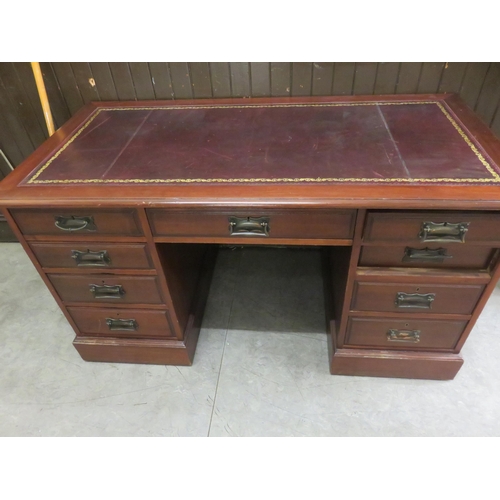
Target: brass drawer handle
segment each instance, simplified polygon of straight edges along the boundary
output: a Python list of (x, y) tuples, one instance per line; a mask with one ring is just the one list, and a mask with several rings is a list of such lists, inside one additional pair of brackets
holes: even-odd
[(436, 293), (430, 293), (426, 294), (412, 293), (398, 292), (396, 295), (395, 305), (399, 308), (410, 308), (431, 309), (432, 303), (435, 299)]
[(244, 236), (261, 236), (268, 237), (270, 232), (269, 221), (269, 217), (261, 217), (257, 218), (249, 217), (245, 217), (241, 218), (237, 217), (229, 217), (229, 227), (230, 235), (237, 236), (243, 235)]
[(452, 256), (446, 254), (448, 250), (444, 248), (432, 249), (426, 248), (422, 249), (418, 249), (407, 247), (406, 246), (403, 258), (402, 257), (402, 262), (442, 262), (446, 259), (452, 258)]
[(110, 331), (136, 331), (138, 328), (138, 322), (134, 319), (122, 319), (106, 318), (106, 323)]
[(85, 230), (90, 231), (96, 231), (97, 229), (92, 216), (55, 216), (55, 226), (61, 230), (70, 232), (75, 231)]
[(87, 251), (71, 250), (71, 257), (75, 260), (78, 267), (109, 267), (111, 264), (111, 258), (106, 250), (100, 251), (95, 251), (85, 250)]
[(100, 285), (90, 284), (89, 288), (95, 299), (121, 299), (125, 295), (125, 291), (122, 285)]
[(404, 342), (409, 342), (416, 343), (420, 341), (420, 330), (404, 330), (390, 329), (387, 333), (387, 341)]
[(421, 228), (419, 235), (419, 239), (423, 242), (459, 242), (464, 243), (466, 233), (470, 224), (469, 222), (451, 223), (446, 222), (442, 223), (437, 223), (428, 221), (430, 222), (423, 222)]

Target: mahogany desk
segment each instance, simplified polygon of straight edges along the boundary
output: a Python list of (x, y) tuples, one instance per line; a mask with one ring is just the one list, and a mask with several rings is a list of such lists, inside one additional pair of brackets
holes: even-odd
[(74, 345), (84, 360), (191, 365), (218, 245), (315, 245), (323, 251), (332, 374), (444, 379), (453, 379), (463, 363), (460, 351), (500, 275), (500, 143), (458, 97), (450, 95), (419, 95), (411, 96), (348, 97), (92, 103), (84, 107), (0, 184), (0, 207), (76, 334)]

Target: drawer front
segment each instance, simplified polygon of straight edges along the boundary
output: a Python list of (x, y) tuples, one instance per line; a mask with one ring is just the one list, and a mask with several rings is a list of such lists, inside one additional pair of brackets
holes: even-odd
[(436, 284), (387, 283), (361, 282), (356, 280), (351, 309), (361, 311), (406, 312), (425, 312), (451, 314), (471, 314), (484, 289), (484, 285), (460, 285)]
[(363, 238), (364, 242), (404, 242), (412, 245), (421, 244), (432, 244), (437, 242), (446, 244), (465, 243), (500, 243), (500, 213), (442, 212), (418, 212), (414, 213), (386, 212), (373, 212), (368, 214)]
[(174, 338), (170, 324), (168, 315), (168, 311), (132, 309), (94, 308), (70, 307), (67, 309), (77, 325), (82, 335), (120, 337), (151, 337)]
[(157, 285), (157, 278), (153, 276), (129, 276), (117, 275), (109, 276), (85, 274), (87, 275), (47, 274), (48, 277), (63, 301), (68, 302), (112, 303), (119, 304), (125, 303), (150, 304), (163, 304)]
[(202, 237), (232, 237), (300, 239), (304, 238), (317, 239), (352, 239), (356, 211), (350, 210), (282, 210), (250, 209), (246, 211), (240, 208), (234, 211), (228, 210), (193, 210), (189, 211), (170, 209), (149, 209), (148, 214), (154, 236), (175, 237), (183, 236)]
[(146, 244), (122, 244), (77, 242), (73, 243), (48, 243), (32, 242), (30, 246), (42, 267), (47, 268), (96, 269), (149, 269), (153, 267)]
[(366, 346), (387, 349), (409, 350), (442, 349), (449, 350), (454, 348), (466, 326), (467, 321), (424, 320), (388, 318), (379, 318), (381, 319), (351, 317), (349, 320), (347, 336), (347, 344), (354, 346)]
[(425, 268), (455, 268), (486, 269), (490, 263), (495, 251), (487, 246), (453, 245), (403, 246), (366, 246), (362, 247), (359, 265), (364, 266)]
[(74, 235), (87, 235), (91, 237), (97, 235), (108, 235), (141, 236), (142, 232), (135, 210), (131, 209), (113, 209), (105, 210), (61, 208), (48, 210), (28, 209), (15, 209), (11, 210), (12, 215), (24, 235), (56, 235), (70, 238)]

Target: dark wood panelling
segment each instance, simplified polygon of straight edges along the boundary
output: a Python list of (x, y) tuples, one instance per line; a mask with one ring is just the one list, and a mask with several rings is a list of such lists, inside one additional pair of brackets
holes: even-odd
[(80, 92), (85, 104), (92, 101), (99, 101), (100, 99), (95, 83), (95, 80), (90, 67), (90, 63), (71, 63), (76, 82), (80, 91)]
[(195, 98), (212, 98), (212, 91), (210, 75), (210, 71), (209, 64), (205, 62), (199, 62), (195, 63), (190, 63), (190, 69), (193, 94)]
[(130, 70), (134, 85), (135, 89), (136, 96), (138, 100), (154, 100), (155, 98), (151, 77), (149, 69), (148, 63), (144, 62), (135, 62), (133, 63), (129, 63)]
[(307, 96), (311, 95), (312, 91), (312, 63), (292, 63), (292, 79), (291, 92), (292, 96)]
[(481, 93), (478, 99), (475, 110), (478, 114), (487, 124), (491, 124), (500, 99), (500, 63), (496, 62), (491, 64), (485, 78)]
[(419, 93), (433, 93), (437, 92), (440, 84), (441, 78), (442, 73), (445, 65), (444, 63), (423, 63), (418, 86), (417, 91)]
[(441, 93), (459, 93), (460, 91), (467, 66), (467, 63), (455, 62), (446, 63), (443, 70), (441, 80), (438, 91)]
[(374, 95), (392, 94), (396, 92), (396, 86), (397, 84), (400, 66), (400, 63), (390, 62), (379, 62), (378, 65), (377, 72), (374, 89)]
[(417, 93), (419, 79), (422, 67), (422, 63), (401, 63), (398, 80), (396, 88), (396, 93), (400, 94), (411, 93)]
[(355, 67), (355, 71), (353, 89), (353, 93), (357, 95), (369, 95), (373, 94), (375, 82), (377, 74), (377, 63), (356, 63)]
[(355, 70), (355, 63), (349, 63), (341, 62), (339, 63), (335, 63), (335, 70), (333, 80), (333, 88), (332, 95), (351, 95), (353, 91), (354, 76)]
[(176, 99), (191, 98), (193, 97), (191, 86), (191, 81), (189, 73), (188, 63), (173, 62), (168, 64), (169, 65), (173, 88), (174, 95)]
[(251, 95), (250, 86), (250, 70), (249, 63), (230, 63), (231, 85), (232, 92), (232, 96), (237, 97), (248, 97)]
[(211, 77), (211, 82), (212, 86), (213, 96), (217, 98), (222, 98), (231, 97), (231, 83), (230, 74), (229, 63), (225, 62), (209, 62)]
[(119, 100), (136, 100), (136, 96), (130, 70), (128, 63), (119, 62), (121, 63), (111, 63), (109, 64), (113, 79), (116, 89)]
[(173, 99), (174, 95), (169, 68), (167, 63), (163, 62), (153, 62), (149, 64), (150, 73), (152, 78), (153, 87), (156, 99)]
[(251, 94), (256, 97), (263, 96), (271, 96), (271, 87), (270, 64), (265, 62), (263, 63), (257, 62), (250, 64), (251, 76)]
[(71, 115), (75, 114), (83, 105), (84, 103), (74, 76), (70, 63), (52, 63), (52, 66), (59, 85), (63, 89), (63, 94)]
[[(499, 137), (500, 134), (500, 63), (443, 63), (395, 62), (383, 63), (325, 62), (321, 63), (301, 62), (231, 62), (179, 62), (129, 63), (123, 62), (40, 63), (56, 127), (60, 127), (87, 102), (103, 100), (135, 100), (247, 97), (253, 96), (348, 95), (407, 93), (459, 92), (468, 105), (477, 112)], [(29, 63), (0, 63), (0, 147), (13, 164), (17, 165), (25, 158), (45, 139), (47, 132), (31, 68)]]
[(331, 95), (333, 81), (334, 63), (327, 63), (314, 63), (313, 66), (312, 94), (313, 95)]
[(272, 96), (290, 96), (291, 88), (291, 63), (285, 62), (279, 62), (275, 63), (271, 63), (271, 90)]
[(468, 63), (460, 92), (460, 95), (471, 109), (475, 109), (476, 103), (481, 91), (486, 74), (491, 63)]

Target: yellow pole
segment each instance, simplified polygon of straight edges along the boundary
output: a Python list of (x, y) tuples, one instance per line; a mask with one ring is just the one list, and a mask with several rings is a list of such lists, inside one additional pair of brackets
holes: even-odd
[(41, 70), (38, 62), (31, 62), (31, 66), (33, 71), (38, 92), (49, 135), (50, 136), (54, 134), (55, 130), (54, 124), (49, 103)]

